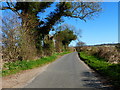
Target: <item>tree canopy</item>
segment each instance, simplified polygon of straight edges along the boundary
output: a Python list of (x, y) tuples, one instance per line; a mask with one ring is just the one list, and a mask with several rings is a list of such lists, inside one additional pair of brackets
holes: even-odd
[[(13, 10), (13, 11), (18, 13), (18, 16), (19, 14), (21, 18), (23, 17), (28, 19), (33, 18), (32, 20), (34, 20), (39, 19), (37, 18), (42, 16), (36, 15), (40, 12), (44, 12), (47, 7), (48, 9), (51, 5), (52, 4), (56, 3), (56, 7), (55, 7), (56, 9), (54, 11), (50, 12), (50, 13), (47, 18), (44, 19), (46, 20), (38, 20), (39, 24), (35, 26), (39, 26), (38, 29), (39, 32), (37, 33), (42, 33), (44, 35), (48, 34), (50, 30), (55, 24), (58, 21), (64, 16), (64, 17), (79, 18), (81, 20), (87, 21), (86, 20), (87, 18), (91, 18), (101, 11), (100, 3), (96, 2), (17, 2), (14, 6), (11, 2), (7, 2), (7, 5), (9, 6), (5, 7), (3, 5), (2, 10), (9, 9)], [(21, 12), (17, 12), (20, 10), (21, 10)]]
[[(62, 44), (65, 48), (66, 49), (72, 40), (76, 40), (77, 38), (78, 37), (74, 34), (73, 30), (74, 29), (69, 26), (71, 25), (64, 25), (64, 24), (60, 26), (59, 25), (58, 29), (61, 28), (61, 30), (56, 32), (56, 34), (54, 35), (56, 42), (58, 42)], [(64, 28), (64, 26), (65, 26), (65, 27)]]
[[(64, 26), (62, 26), (62, 29), (57, 31), (52, 28), (57, 24), (59, 24), (63, 21), (64, 23), (64, 19), (62, 20), (62, 17), (65, 17), (76, 18), (80, 20), (86, 21), (86, 20), (91, 18), (98, 14), (101, 10), (101, 6), (100, 3), (96, 2), (4, 2), (0, 10), (6, 10), (8, 9), (12, 11), (18, 16), (19, 16), (19, 20), (21, 20), (21, 23), (17, 26), (22, 26), (19, 28), (15, 30), (18, 30), (19, 32), (19, 45), (17, 41), (14, 46), (18, 45), (19, 48), (23, 48), (18, 51), (24, 56), (21, 57), (25, 57), (22, 59), (29, 59), (29, 56), (34, 54), (35, 57), (37, 52), (38, 57), (41, 53), (44, 54), (43, 48), (48, 48), (54, 48), (54, 42), (50, 40), (49, 35), (49, 33), (52, 29), (57, 33), (52, 37), (56, 38), (56, 41), (58, 40), (59, 42), (56, 43), (60, 44), (58, 43), (61, 42), (63, 46), (67, 47), (71, 41), (76, 39), (78, 37), (73, 33), (74, 29), (70, 27)], [(50, 10), (47, 16), (46, 14), (46, 18), (41, 18), (43, 17), (43, 13), (44, 13), (50, 8), (54, 9), (51, 12)], [(11, 33), (15, 28), (13, 26), (13, 30), (8, 29)], [(51, 49), (51, 51), (50, 52), (48, 50), (47, 54), (48, 52), (50, 53), (53, 50)], [(51, 46), (50, 43), (53, 43)], [(9, 41), (8, 39), (7, 41)], [(55, 6), (52, 6), (53, 5)], [(39, 14), (40, 13), (42, 14)]]

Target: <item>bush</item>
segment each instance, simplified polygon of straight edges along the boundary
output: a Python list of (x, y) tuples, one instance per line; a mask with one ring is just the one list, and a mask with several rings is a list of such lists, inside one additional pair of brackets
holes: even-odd
[[(89, 55), (93, 55), (99, 58), (102, 58), (106, 61), (112, 63), (120, 63), (120, 53), (116, 48), (116, 47), (111, 46), (105, 47), (107, 46), (91, 46), (87, 47), (89, 46), (85, 47), (87, 46), (80, 48), (81, 49), (78, 51), (83, 51), (89, 54)], [(78, 49), (77, 48), (77, 50), (78, 50)]]
[(102, 75), (110, 79), (113, 85), (118, 86), (116, 87), (120, 86), (120, 64), (112, 64), (108, 62), (107, 62), (103, 59), (95, 57), (97, 56), (90, 55), (85, 52), (80, 52), (80, 56), (83, 60), (84, 59), (85, 62), (91, 67), (97, 71)]

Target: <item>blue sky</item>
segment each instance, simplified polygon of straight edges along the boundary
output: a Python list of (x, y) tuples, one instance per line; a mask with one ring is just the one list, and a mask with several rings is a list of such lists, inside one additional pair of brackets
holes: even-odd
[[(81, 21), (80, 20), (76, 21), (72, 19), (68, 20), (66, 18), (66, 22), (64, 23), (68, 23), (75, 26), (78, 30), (80, 28), (82, 31), (81, 35), (82, 37), (80, 40), (84, 42), (88, 45), (100, 44), (109, 43), (117, 43), (118, 41), (118, 3), (116, 2), (106, 2), (102, 3), (102, 5), (103, 10), (100, 14), (99, 12), (99, 16), (94, 18), (94, 20), (87, 20), (87, 22)], [(75, 44), (75, 42), (71, 42), (70, 46), (71, 45), (74, 46)]]
[[(118, 2), (103, 2), (102, 4), (102, 8), (103, 8), (102, 12), (99, 13), (99, 16), (95, 16), (94, 19), (95, 20), (87, 20), (87, 22), (85, 22), (81, 20), (77, 19), (76, 21), (76, 19), (64, 18), (65, 22), (63, 23), (67, 24), (66, 23), (74, 26), (77, 30), (81, 29), (81, 34), (79, 35), (83, 36), (79, 39), (84, 42), (88, 45), (102, 44), (113, 43), (117, 43), (118, 41)], [(46, 16), (48, 12), (54, 9), (53, 8), (45, 10), (47, 11), (43, 16), (42, 18)], [(72, 41), (70, 44), (70, 46), (74, 46), (76, 45), (76, 41)]]

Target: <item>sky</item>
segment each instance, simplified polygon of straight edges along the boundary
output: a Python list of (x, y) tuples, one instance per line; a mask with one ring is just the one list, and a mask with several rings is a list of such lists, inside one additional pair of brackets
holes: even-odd
[[(65, 22), (63, 23), (67, 24), (66, 23), (71, 25), (75, 27), (77, 31), (78, 29), (82, 30), (80, 32), (80, 36), (83, 36), (79, 39), (84, 42), (88, 45), (102, 44), (113, 43), (117, 43), (118, 41), (118, 2), (102, 2), (102, 5), (103, 11), (99, 13), (99, 16), (95, 17), (94, 16), (94, 20), (87, 20), (87, 22), (81, 21), (83, 20), (80, 20), (76, 19), (78, 20), (68, 18), (64, 18)], [(52, 8), (48, 8), (50, 9), (46, 9), (46, 12), (41, 14), (39, 13), (38, 15), (42, 17), (40, 18), (45, 18), (46, 15), (52, 10), (54, 9)], [(72, 41), (70, 44), (70, 46), (74, 46), (76, 45), (76, 41)], [(55, 6), (53, 3), (53, 7)]]
[[(66, 18), (62, 18), (64, 19), (64, 23), (62, 24), (68, 24), (74, 26), (78, 31), (80, 28), (80, 36), (83, 36), (79, 39), (82, 41), (86, 43), (86, 45), (90, 45), (103, 44), (114, 43), (118, 43), (118, 2), (102, 2), (101, 6), (103, 10), (99, 13), (99, 15), (94, 17), (94, 19), (90, 20), (88, 20), (85, 22), (79, 19), (75, 20), (77, 19)], [(42, 13), (40, 16), (42, 15), (42, 18), (45, 18), (48, 13), (52, 10), (53, 10), (53, 8), (49, 8), (49, 10), (48, 8), (44, 14)], [(76, 41), (72, 41), (70, 44), (70, 46), (75, 46), (77, 42)], [(53, 6), (54, 8), (54, 5)]]
[[(100, 14), (99, 12), (99, 16), (95, 17), (94, 16), (94, 20), (87, 20), (87, 22), (81, 21), (80, 20), (76, 21), (72, 19), (68, 20), (67, 18), (65, 23), (68, 23), (75, 26), (77, 29), (81, 29), (82, 33), (81, 31), (81, 36), (82, 36), (80, 40), (84, 42), (88, 45), (102, 44), (113, 43), (117, 43), (118, 41), (118, 3), (116, 2), (103, 2), (102, 5), (103, 10)], [(74, 46), (76, 43), (74, 41), (69, 45)]]

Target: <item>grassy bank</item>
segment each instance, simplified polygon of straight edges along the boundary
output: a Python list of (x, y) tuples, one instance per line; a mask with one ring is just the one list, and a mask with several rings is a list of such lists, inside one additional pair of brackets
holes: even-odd
[(97, 56), (88, 55), (88, 54), (84, 52), (80, 52), (79, 54), (81, 59), (83, 59), (85, 63), (86, 63), (91, 67), (101, 74), (102, 75), (109, 79), (112, 84), (117, 87), (119, 87), (120, 85), (120, 64), (113, 64), (106, 62), (106, 60), (99, 58), (95, 57)]
[(37, 67), (47, 64), (56, 60), (58, 56), (59, 56), (70, 53), (71, 52), (63, 52), (61, 53), (56, 53), (51, 56), (45, 57), (35, 60), (26, 60), (13, 62), (5, 63), (2, 70), (2, 76), (6, 76), (9, 75), (14, 74), (23, 70), (32, 69), (36, 67)]

